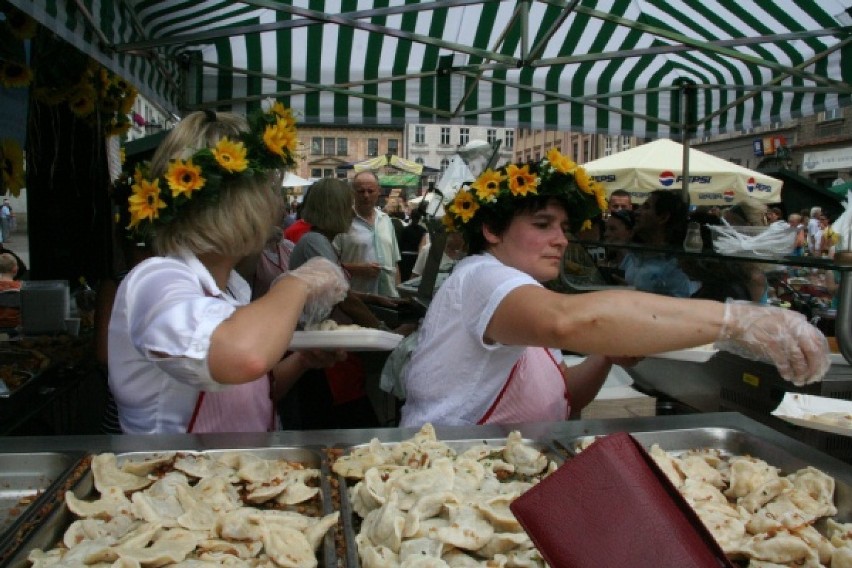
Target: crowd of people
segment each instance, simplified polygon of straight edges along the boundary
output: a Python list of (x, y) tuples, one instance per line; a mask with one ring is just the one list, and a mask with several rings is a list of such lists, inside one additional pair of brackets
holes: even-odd
[[(284, 170), (292, 164), (292, 116), (277, 102), (254, 118), (208, 111), (189, 114), (165, 139), (150, 162), (128, 177), (130, 228), (147, 237), (151, 255), (135, 264), (117, 285), (105, 337), (110, 392), (114, 395), (120, 430), (127, 433), (207, 432), (362, 427), (379, 425), (365, 391), (364, 365), (358, 354), (339, 349), (290, 350), (294, 330), (328, 320), (387, 330), (369, 305), (398, 306), (403, 252), (423, 253), (431, 244), (416, 215), (398, 228), (392, 219), (401, 212), (380, 209), (380, 182), (373, 172), (360, 172), (351, 180), (321, 179), (308, 190), (296, 215), (287, 218), (278, 188)], [(660, 287), (660, 270), (670, 259), (606, 253), (603, 261), (623, 269), (625, 281), (654, 283), (654, 293), (619, 290), (580, 295), (556, 293), (544, 285), (557, 277), (570, 237), (593, 228), (608, 206), (602, 191), (567, 157), (552, 150), (542, 162), (486, 170), (445, 204), (446, 258), (455, 265), (420, 322), (395, 329), (408, 337), (400, 378), (406, 393), (401, 412), (401, 425), (508, 423), (566, 419), (593, 400), (613, 365), (633, 365), (649, 354), (715, 342), (719, 348), (776, 365), (782, 377), (801, 385), (821, 379), (830, 366), (825, 336), (795, 312), (743, 302), (685, 298), (700, 289), (689, 269), (675, 265), (664, 279), (672, 288)], [(660, 244), (683, 241), (679, 220), (686, 208), (674, 193), (655, 193), (635, 211), (618, 193), (610, 198), (604, 238)], [(564, 351), (587, 355), (580, 364), (569, 366), (561, 359)]]

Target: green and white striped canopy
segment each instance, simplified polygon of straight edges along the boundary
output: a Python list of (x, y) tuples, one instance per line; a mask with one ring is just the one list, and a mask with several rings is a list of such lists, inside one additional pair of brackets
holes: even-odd
[(411, 123), (456, 123), (628, 134), (649, 138), (676, 137), (685, 128), (700, 135), (750, 128), (848, 105), (852, 99), (852, 0), (394, 0), (10, 0), (18, 7), (135, 83), (143, 93), (175, 112), (201, 108), (247, 110), (268, 96), (281, 98), (296, 110), (301, 122), (314, 124), (385, 125)]

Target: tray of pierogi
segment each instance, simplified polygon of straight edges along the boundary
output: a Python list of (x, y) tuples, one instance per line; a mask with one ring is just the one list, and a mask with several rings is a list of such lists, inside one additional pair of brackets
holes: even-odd
[(328, 464), (321, 449), (306, 447), (164, 452), (103, 453), (92, 456), (90, 466), (67, 491), (56, 493), (56, 507), (27, 537), (5, 565), (12, 567), (83, 566), (143, 567), (175, 565), (190, 567), (217, 566), (250, 566), (303, 568), (337, 568), (334, 535), (340, 514), (332, 508)]
[[(726, 428), (695, 428), (631, 433), (693, 508), (727, 555), (737, 566), (760, 567), (794, 566), (827, 567), (852, 566), (852, 485), (815, 467), (782, 447), (743, 431)], [(565, 440), (556, 440), (555, 444), (576, 455), (595, 441), (596, 436), (584, 436)]]
[(330, 450), (331, 469), (337, 476), (341, 515), (344, 522), (344, 541), (339, 546), (349, 568), (371, 568), (395, 566), (545, 566), (541, 555), (509, 509), (512, 501), (557, 468), (563, 460), (552, 447), (522, 438), (520, 432), (512, 432), (504, 439), (439, 440), (432, 425), (426, 424), (410, 439), (393, 443), (382, 443), (376, 438), (368, 444)]

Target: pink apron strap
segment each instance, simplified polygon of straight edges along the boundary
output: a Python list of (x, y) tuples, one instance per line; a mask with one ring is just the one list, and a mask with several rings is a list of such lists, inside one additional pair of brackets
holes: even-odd
[(187, 427), (187, 433), (192, 433), (197, 419), (201, 408), (202, 403), (204, 398), (205, 392), (201, 391), (203, 392), (199, 392), (193, 412), (189, 423)]
[(508, 377), (495, 400), (483, 416), (477, 423), (477, 425), (484, 425), (494, 412), (507, 390), (515, 374), (520, 361), (520, 358), (513, 366)]
[[(553, 356), (553, 355), (549, 349), (545, 349), (545, 350), (549, 357), (553, 362), (556, 367), (562, 372), (562, 369)], [(572, 398), (570, 393), (567, 388), (567, 380), (566, 385), (564, 397), (569, 405), (570, 407), (572, 403)]]

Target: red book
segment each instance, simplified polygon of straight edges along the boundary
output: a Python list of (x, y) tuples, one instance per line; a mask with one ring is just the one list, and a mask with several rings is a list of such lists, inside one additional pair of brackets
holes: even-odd
[(638, 566), (653, 566), (657, 568), (706, 568), (733, 567), (724, 552), (688, 504), (640, 444), (630, 435), (622, 432), (600, 438), (581, 453), (567, 461), (553, 473), (513, 502), (511, 509), (551, 568), (634, 568)]

